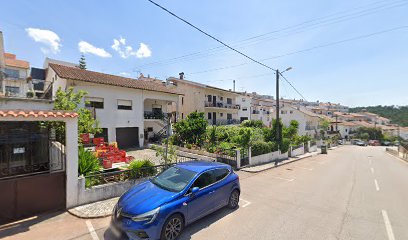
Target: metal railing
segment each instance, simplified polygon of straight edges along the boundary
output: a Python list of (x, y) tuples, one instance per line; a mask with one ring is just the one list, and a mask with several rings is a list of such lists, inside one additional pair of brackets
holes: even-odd
[(160, 120), (164, 119), (165, 115), (165, 113), (161, 112), (145, 111), (144, 114), (144, 118), (147, 119), (162, 119)]
[(208, 123), (211, 125), (216, 125), (218, 126), (227, 125), (240, 124), (241, 122), (240, 120), (236, 119), (217, 119), (214, 124), (214, 121), (210, 119), (209, 118)]
[(230, 104), (222, 102), (210, 102), (206, 101), (205, 103), (205, 107), (213, 107), (218, 108), (235, 109), (240, 109), (240, 105), (238, 104), (232, 104), (232, 103)]

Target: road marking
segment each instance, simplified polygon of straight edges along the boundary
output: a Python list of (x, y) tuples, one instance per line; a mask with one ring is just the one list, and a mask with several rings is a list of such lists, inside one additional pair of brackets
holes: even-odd
[(371, 168), (371, 171), (373, 175), (374, 173), (374, 168)]
[(379, 187), (377, 180), (375, 179), (374, 181), (377, 192), (378, 191), (380, 190)]
[(240, 200), (246, 202), (242, 207), (243, 208), (244, 208), (251, 204), (252, 203), (248, 201), (241, 198), (240, 199)]
[(86, 224), (90, 234), (93, 240), (99, 240), (99, 238), (96, 233), (92, 224), (90, 220), (86, 220)]
[(290, 182), (296, 180), (292, 178), (291, 179), (285, 178), (274, 176), (268, 176), (270, 177), (278, 179), (283, 180)]
[(382, 210), (382, 214), (384, 221), (388, 237), (389, 240), (395, 240), (394, 234), (392, 228), (387, 212), (384, 210)]
[(312, 168), (298, 167), (295, 166), (294, 168), (297, 168), (311, 171), (314, 170)]

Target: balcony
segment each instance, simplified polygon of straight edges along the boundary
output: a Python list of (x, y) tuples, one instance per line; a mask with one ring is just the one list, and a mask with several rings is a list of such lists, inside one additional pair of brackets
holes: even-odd
[(205, 107), (213, 108), (226, 109), (238, 110), (240, 109), (240, 105), (238, 104), (229, 104), (222, 102), (207, 102), (206, 100), (205, 105)]
[(260, 114), (260, 111), (258, 110), (254, 110), (253, 109), (252, 114)]
[(145, 111), (144, 114), (144, 119), (156, 119), (163, 120), (165, 116), (165, 115), (166, 114), (161, 111)]
[(241, 123), (241, 121), (237, 119), (217, 119), (214, 124), (214, 120), (209, 119), (208, 122), (209, 125), (215, 125), (219, 126), (226, 125), (236, 125)]

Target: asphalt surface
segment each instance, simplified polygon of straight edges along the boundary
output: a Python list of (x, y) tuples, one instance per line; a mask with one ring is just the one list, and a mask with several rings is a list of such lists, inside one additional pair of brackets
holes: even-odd
[[(223, 209), (212, 214), (187, 227), (180, 239), (232, 239), (267, 239), (292, 240), (296, 239), (325, 240), (350, 239), (373, 240), (408, 240), (408, 164), (386, 153), (383, 147), (374, 147), (344, 146), (323, 155), (308, 158), (259, 173), (251, 173), (239, 172), (242, 190), (240, 207), (234, 211)], [(108, 230), (109, 218), (87, 220), (76, 218), (66, 213), (41, 216), (0, 230), (0, 238), (11, 239), (112, 239)]]

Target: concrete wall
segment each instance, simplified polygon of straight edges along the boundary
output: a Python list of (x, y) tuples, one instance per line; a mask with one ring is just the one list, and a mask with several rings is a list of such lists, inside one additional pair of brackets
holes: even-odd
[(4, 97), (5, 98), (0, 98), (0, 109), (20, 109), (41, 110), (52, 110), (54, 105), (53, 106), (53, 101), (49, 100), (20, 98), (16, 98)]
[[(241, 117), (247, 118), (249, 121), (251, 118), (251, 96), (241, 95), (236, 97), (236, 103), (240, 105), (240, 108), (238, 112), (238, 119), (241, 119)], [(243, 110), (247, 109), (246, 110), (246, 111)]]
[(115, 197), (119, 197), (133, 186), (137, 184), (146, 180), (147, 178), (136, 179), (134, 180), (129, 180), (122, 182), (117, 182), (96, 186), (86, 189), (85, 186), (85, 177), (79, 177), (77, 181), (77, 196), (75, 204), (71, 205), (70, 208), (81, 205), (98, 201), (104, 200)]
[(291, 152), (291, 157), (294, 157), (304, 154), (304, 147), (302, 147), (304, 146), (300, 147), (296, 149), (292, 149)]
[(266, 153), (268, 154), (259, 155), (254, 157), (250, 156), (249, 159), (249, 165), (257, 165), (272, 162), (278, 160), (283, 160), (288, 158), (288, 153), (282, 153), (279, 151), (275, 151), (277, 152)]
[(312, 145), (314, 146), (310, 146), (309, 151), (310, 152), (316, 152), (317, 150), (317, 145)]

